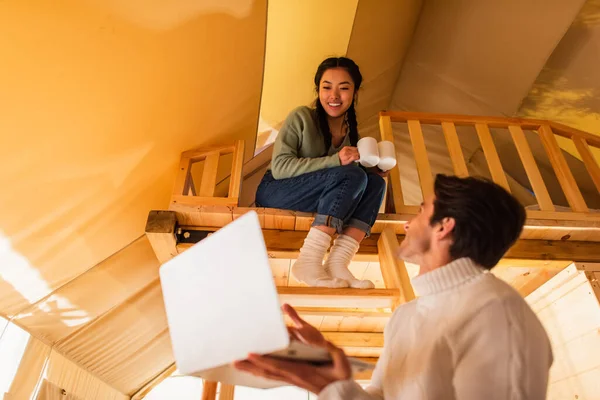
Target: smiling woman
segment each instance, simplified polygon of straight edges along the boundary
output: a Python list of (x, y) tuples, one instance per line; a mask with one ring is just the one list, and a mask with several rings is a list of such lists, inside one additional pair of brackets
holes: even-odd
[[(368, 289), (374, 287), (373, 282), (357, 279), (349, 272), (348, 267), (363, 238), (369, 235), (382, 202), (385, 190), (384, 172), (375, 168), (366, 169), (356, 164), (360, 157), (357, 145), (359, 138), (355, 108), (355, 101), (363, 79), (358, 65), (348, 57), (327, 58), (318, 66), (314, 79), (315, 89), (318, 95), (314, 108), (302, 106), (292, 111), (284, 123), (274, 144), (272, 161), (257, 190), (256, 201), (257, 206), (286, 209), (317, 214), (292, 271), (296, 279), (309, 285), (334, 288), (349, 287)], [(323, 260), (335, 232), (339, 233), (325, 265)]]

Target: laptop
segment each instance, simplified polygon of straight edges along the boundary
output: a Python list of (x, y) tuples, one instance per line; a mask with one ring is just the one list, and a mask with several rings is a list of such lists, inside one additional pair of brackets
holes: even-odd
[[(261, 227), (256, 212), (250, 211), (162, 265), (159, 272), (172, 346), (177, 367), (180, 373), (229, 384), (262, 388), (271, 388), (286, 384), (258, 377), (234, 368), (232, 362), (246, 358), (248, 353), (265, 354), (301, 362), (323, 363), (332, 362), (329, 353), (324, 349), (309, 346), (297, 341), (291, 341), (285, 324), (271, 270)], [(351, 358), (350, 363), (355, 372), (373, 369), (375, 365)]]

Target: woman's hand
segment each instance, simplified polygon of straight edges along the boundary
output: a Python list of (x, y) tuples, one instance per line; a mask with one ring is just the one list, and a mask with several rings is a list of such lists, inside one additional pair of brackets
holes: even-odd
[(351, 163), (359, 160), (360, 158), (359, 153), (357, 147), (349, 146), (344, 146), (338, 153), (338, 155), (340, 159), (341, 165), (345, 166), (351, 164)]

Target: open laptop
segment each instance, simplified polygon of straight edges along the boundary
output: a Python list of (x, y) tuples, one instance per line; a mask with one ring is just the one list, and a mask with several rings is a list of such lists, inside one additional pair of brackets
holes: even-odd
[[(232, 362), (246, 358), (248, 353), (267, 354), (304, 362), (323, 363), (330, 362), (331, 358), (326, 350), (309, 346), (297, 341), (290, 341), (282, 313), (268, 258), (261, 227), (256, 212), (250, 211), (161, 266), (160, 277), (174, 355), (180, 373), (229, 384), (265, 388), (280, 386), (284, 383), (256, 377), (233, 368)], [(350, 359), (354, 371), (372, 369), (374, 365), (355, 359)]]

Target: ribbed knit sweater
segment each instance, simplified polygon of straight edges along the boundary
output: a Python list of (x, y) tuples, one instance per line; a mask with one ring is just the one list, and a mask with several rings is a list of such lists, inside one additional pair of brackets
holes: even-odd
[(319, 400), (425, 399), (430, 400), (496, 400), (546, 399), (549, 368), (553, 360), (550, 342), (544, 329), (537, 317), (521, 296), (510, 286), (465, 257), (412, 279), (412, 283), (418, 298), (396, 309), (384, 332), (384, 348), (372, 377), (371, 386), (364, 390), (354, 381), (340, 381), (329, 385), (319, 395)]

